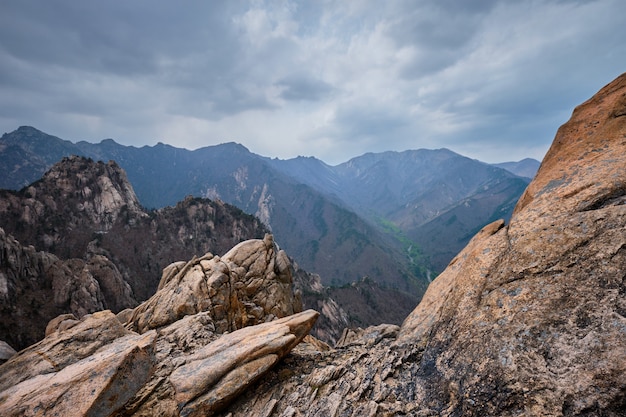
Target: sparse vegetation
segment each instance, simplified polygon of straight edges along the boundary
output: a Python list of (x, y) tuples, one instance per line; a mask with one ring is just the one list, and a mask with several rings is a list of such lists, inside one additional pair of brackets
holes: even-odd
[(396, 225), (392, 222), (384, 218), (380, 217), (376, 221), (383, 231), (390, 235), (399, 242), (401, 243), (404, 252), (408, 258), (411, 271), (416, 277), (425, 278), (427, 277), (428, 269), (428, 260), (417, 243), (408, 238), (404, 232)]

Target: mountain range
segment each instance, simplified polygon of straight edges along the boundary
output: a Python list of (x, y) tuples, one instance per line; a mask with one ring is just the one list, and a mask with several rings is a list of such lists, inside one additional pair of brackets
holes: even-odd
[(227, 143), (191, 151), (163, 144), (138, 148), (121, 145), (110, 139), (95, 144), (86, 142), (73, 143), (25, 126), (0, 137), (0, 187), (17, 190), (40, 178), (46, 170), (63, 157), (75, 154), (103, 161), (114, 160), (125, 170), (142, 206), (153, 208), (172, 206), (189, 195), (219, 199), (258, 217), (275, 236), (277, 241), (304, 269), (318, 273), (325, 284), (338, 286), (359, 281), (366, 276), (386, 286), (421, 296), (429, 282), (483, 225), (498, 218), (509, 218), (514, 204), (530, 180), (527, 176), (514, 175), (515, 166), (507, 166), (511, 171), (464, 157), (446, 149), (366, 154), (336, 166), (330, 166), (317, 159), (301, 157), (288, 160), (272, 159), (254, 154), (238, 143)]

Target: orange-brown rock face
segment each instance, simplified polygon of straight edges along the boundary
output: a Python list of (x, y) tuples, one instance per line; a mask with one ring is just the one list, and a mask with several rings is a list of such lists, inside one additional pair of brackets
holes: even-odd
[(455, 400), (448, 406), (465, 414), (502, 414), (519, 412), (535, 415), (569, 415), (598, 410), (616, 410), (624, 405), (626, 360), (626, 76), (622, 76), (575, 110), (570, 121), (561, 127), (536, 177), (520, 200), (508, 228), (498, 224), (487, 226), (457, 257), (433, 285), (421, 304), (404, 323), (400, 340), (404, 342), (424, 341), (427, 354), (434, 354), (436, 379), (450, 384), (448, 395)]

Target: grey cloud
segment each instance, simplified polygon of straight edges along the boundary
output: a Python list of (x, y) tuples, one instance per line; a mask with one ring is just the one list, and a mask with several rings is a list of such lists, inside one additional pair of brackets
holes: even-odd
[(282, 88), (280, 95), (283, 99), (290, 101), (318, 101), (328, 96), (334, 89), (331, 85), (319, 79), (309, 75), (301, 74), (293, 74), (280, 79), (276, 84), (277, 86)]
[[(26, 77), (16, 68), (4, 68), (0, 86), (18, 83), (24, 88), (43, 92), (55, 86), (66, 85), (64, 93), (69, 99), (74, 93), (78, 111), (84, 109), (79, 102), (83, 92), (71, 86), (75, 80), (81, 79), (92, 84), (102, 83), (102, 77), (106, 77), (113, 83), (116, 76), (122, 81), (136, 81), (145, 85), (154, 84), (155, 89), (171, 89), (169, 106), (175, 114), (188, 112), (211, 119), (253, 108), (266, 109), (271, 107), (264, 96), (253, 89), (242, 87), (255, 81), (250, 80), (251, 63), (242, 61), (247, 55), (232, 20), (233, 13), (246, 10), (242, 2), (201, 2), (181, 3), (146, 1), (127, 2), (119, 1), (90, 3), (67, 1), (37, 3), (28, 1), (15, 2), (9, 13), (0, 18), (0, 52), (25, 64), (33, 75)], [(129, 106), (142, 106), (144, 97), (135, 97), (128, 91), (127, 101)], [(99, 94), (125, 94), (120, 82), (120, 91), (108, 89)], [(108, 101), (106, 97), (92, 97), (92, 99)], [(208, 110), (207, 114), (199, 114), (198, 109)]]
[(371, 102), (369, 103), (350, 103), (339, 108), (336, 114), (334, 122), (338, 131), (337, 140), (352, 144), (363, 143), (377, 146), (381, 150), (389, 146), (391, 140), (397, 140), (407, 135), (408, 131), (411, 127), (411, 120), (408, 114), (402, 110), (381, 104)]
[(406, 47), (412, 48), (414, 52), (412, 60), (404, 64), (399, 72), (400, 76), (406, 79), (414, 79), (430, 75), (451, 66), (466, 53), (467, 47), (472, 41), (479, 30), (484, 15), (494, 6), (495, 0), (470, 2), (442, 1), (403, 2), (393, 13), (388, 22), (387, 33), (399, 48)]
[(547, 147), (560, 123), (564, 122), (573, 108), (626, 69), (626, 28), (621, 0), (497, 0), (473, 1), (433, 0), (381, 2), (212, 1), (114, 0), (105, 2), (6, 0), (0, 14), (0, 130), (9, 131), (28, 123), (67, 139), (112, 137), (137, 142), (160, 135), (159, 129), (166, 129), (171, 137), (158, 138), (176, 146), (176, 132), (185, 132), (188, 145), (224, 138), (242, 142), (268, 137), (291, 145), (274, 147), (306, 155), (315, 154), (318, 148), (295, 150), (295, 146), (310, 146), (307, 138), (322, 138), (325, 155), (356, 155), (369, 151), (434, 146), (470, 150), (480, 159), (480, 149), (511, 154), (514, 150)]
[(389, 29), (389, 33), (400, 46), (408, 45), (419, 45), (435, 51), (439, 49), (458, 49), (470, 41), (480, 22), (480, 15), (471, 14), (451, 13), (443, 9), (437, 4), (427, 8), (423, 7), (407, 8), (393, 21)]

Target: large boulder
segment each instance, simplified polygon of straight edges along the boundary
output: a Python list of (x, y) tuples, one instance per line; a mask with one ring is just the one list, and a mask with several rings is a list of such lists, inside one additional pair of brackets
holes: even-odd
[(165, 268), (156, 294), (134, 310), (129, 326), (140, 333), (149, 329), (161, 327), (172, 323), (187, 315), (209, 311), (215, 323), (217, 332), (222, 333), (280, 318), (302, 311), (302, 303), (299, 294), (294, 292), (292, 287), (293, 281), (292, 266), (285, 252), (278, 249), (271, 234), (267, 234), (264, 239), (254, 239), (242, 242), (234, 247), (222, 257), (207, 254), (200, 258), (195, 258), (186, 263), (175, 263)]
[(154, 351), (156, 332), (151, 332), (141, 335), (127, 331), (109, 310), (87, 316), (81, 321), (63, 331), (54, 331), (42, 341), (22, 351), (0, 367), (0, 416), (63, 415), (109, 415), (126, 403), (148, 379), (154, 366)]

